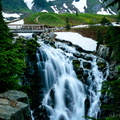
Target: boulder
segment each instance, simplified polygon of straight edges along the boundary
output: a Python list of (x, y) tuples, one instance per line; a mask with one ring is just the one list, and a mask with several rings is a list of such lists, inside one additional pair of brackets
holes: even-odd
[(97, 54), (101, 57), (106, 60), (109, 60), (110, 58), (110, 51), (109, 47), (108, 47), (105, 45), (100, 45), (97, 51)]
[(5, 120), (31, 120), (31, 116), (28, 105), (28, 98), (26, 94), (20, 91), (13, 90), (9, 90), (9, 91), (0, 94), (0, 119)]
[(96, 60), (99, 71), (100, 70), (101, 70), (105, 69), (106, 65), (106, 64), (105, 60), (102, 59), (98, 57), (97, 62)]

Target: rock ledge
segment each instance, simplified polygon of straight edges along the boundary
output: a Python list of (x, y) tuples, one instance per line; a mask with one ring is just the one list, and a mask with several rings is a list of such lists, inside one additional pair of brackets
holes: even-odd
[(0, 119), (5, 120), (31, 120), (29, 107), (28, 106), (28, 98), (27, 94), (24, 93), (20, 91), (13, 90), (9, 90), (9, 91), (0, 94)]

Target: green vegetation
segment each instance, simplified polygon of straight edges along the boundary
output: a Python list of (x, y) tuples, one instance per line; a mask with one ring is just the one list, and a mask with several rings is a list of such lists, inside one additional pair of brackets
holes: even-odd
[(111, 102), (109, 105), (108, 103), (102, 106), (102, 108), (106, 110), (109, 114), (109, 118), (108, 116), (105, 120), (119, 120), (120, 118), (120, 113), (119, 115), (120, 111), (120, 91), (119, 93), (120, 89), (120, 65), (118, 68), (118, 75), (117, 75), (115, 80), (109, 81), (107, 81), (103, 82), (104, 89), (101, 91), (104, 93), (108, 93), (106, 94), (110, 97), (108, 98), (111, 98)]
[(26, 2), (25, 4), (23, 0), (2, 0), (1, 4), (2, 2), (2, 5), (3, 9), (4, 7), (3, 11), (5, 11), (7, 13), (12, 13), (10, 12), (16, 13), (20, 13), (29, 14), (33, 12), (27, 7)]
[[(11, 39), (11, 34), (10, 36), (9, 30), (5, 23), (3, 19), (2, 13), (2, 9), (0, 4), (0, 92), (2, 92), (8, 89), (18, 89), (19, 87), (18, 83), (22, 76), (24, 67), (25, 67), (24, 57), (23, 44), (22, 46), (21, 41), (13, 41), (13, 39)], [(0, 1), (1, 3), (1, 0)]]
[(75, 14), (66, 13), (62, 14), (51, 13), (40, 12), (36, 13), (35, 13), (26, 18), (25, 19), (25, 24), (43, 24), (51, 26), (65, 26), (66, 24), (66, 19), (67, 17), (71, 26), (75, 25), (86, 24), (96, 24), (100, 23), (100, 22), (103, 17), (107, 17), (105, 18), (107, 19), (111, 22), (115, 21), (117, 20), (117, 16), (115, 15), (101, 15), (95, 14), (83, 13), (79, 13), (77, 17), (75, 12)]
[(66, 29), (67, 31), (70, 30), (70, 26), (68, 18), (66, 18)]
[(110, 48), (112, 52), (113, 49), (115, 53), (114, 54), (114, 58), (118, 63), (120, 60), (120, 27), (110, 27), (108, 30), (107, 35), (106, 33), (106, 38), (105, 42)]
[(106, 25), (112, 26), (111, 22), (104, 17), (105, 18), (102, 18), (101, 22), (100, 20), (101, 25), (105, 26)]
[[(25, 67), (26, 69), (26, 63), (25, 59), (26, 55), (29, 55), (33, 60), (33, 56), (35, 56), (36, 50), (39, 45), (37, 42), (37, 39), (25, 40), (21, 38), (19, 38), (15, 40), (13, 39), (11, 33), (10, 35), (9, 30), (6, 24), (3, 19), (2, 12), (2, 8), (0, 4), (0, 93), (10, 89), (20, 89), (25, 90), (29, 88), (30, 87), (26, 86), (28, 87), (22, 86), (18, 83), (21, 82), (23, 78)], [(1, 1), (1, 0), (0, 1), (0, 3), (2, 2)]]

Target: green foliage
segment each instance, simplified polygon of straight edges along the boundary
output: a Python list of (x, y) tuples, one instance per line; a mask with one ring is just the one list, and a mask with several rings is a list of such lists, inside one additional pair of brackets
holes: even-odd
[(12, 38), (9, 32), (9, 30), (6, 24), (3, 19), (2, 12), (1, 3), (0, 6), (0, 69), (1, 67), (0, 72), (0, 92), (2, 92), (9, 89), (18, 89), (20, 87), (18, 83), (20, 80), (22, 76), (24, 67), (25, 67), (24, 57), (24, 53), (23, 44), (21, 44), (21, 40), (16, 41), (15, 42)]
[(34, 55), (35, 57), (37, 47), (40, 47), (40, 45), (37, 41), (37, 39), (31, 39), (27, 41), (26, 42), (26, 53), (33, 59), (34, 59)]
[(115, 21), (116, 21), (117, 17), (116, 15), (101, 15), (95, 14), (83, 13), (79, 13), (79, 16), (76, 16), (76, 12), (75, 14), (68, 13), (60, 14), (53, 13), (37, 12), (39, 13), (35, 13), (26, 18), (25, 18), (24, 22), (25, 20), (25, 24), (43, 24), (51, 26), (64, 26), (66, 23), (66, 18), (70, 19), (69, 20), (69, 22), (71, 26), (75, 25), (86, 24), (96, 24), (100, 23), (100, 21), (103, 17), (107, 17), (105, 18), (112, 22)]
[(110, 27), (108, 30), (106, 37), (105, 43), (109, 46), (111, 50), (114, 50), (115, 54), (114, 52), (114, 56), (115, 60), (119, 61), (120, 59), (120, 28), (118, 27)]
[(30, 13), (31, 12), (24, 1), (22, 0), (2, 0), (3, 11), (10, 13), (8, 12), (18, 13), (22, 13), (20, 12), (26, 13)]
[(108, 117), (104, 120), (119, 120), (120, 118), (120, 113), (119, 115), (120, 111), (120, 91), (119, 93), (120, 89), (120, 65), (118, 68), (118, 75), (117, 75), (115, 80), (109, 81), (105, 81), (103, 82), (104, 90), (102, 92), (107, 94), (111, 99), (111, 103), (109, 104), (104, 105), (101, 107), (105, 110), (109, 111), (109, 117)]
[(76, 16), (79, 16), (78, 11), (76, 11)]
[(116, 22), (118, 25), (120, 22), (120, 11)]
[(103, 17), (101, 21), (100, 20), (101, 25), (105, 26), (106, 25), (112, 26), (110, 25), (112, 25), (110, 21), (104, 17)]
[(68, 18), (66, 18), (66, 27), (65, 25), (66, 30), (70, 30), (70, 24), (68, 20)]
[(98, 30), (97, 35), (97, 42), (98, 40), (97, 45), (97, 50), (99, 48), (100, 44), (103, 44), (103, 40), (100, 30)]

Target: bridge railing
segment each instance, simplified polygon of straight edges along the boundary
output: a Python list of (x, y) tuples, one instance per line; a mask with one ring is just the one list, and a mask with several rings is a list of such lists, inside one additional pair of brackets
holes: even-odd
[(15, 33), (36, 33), (43, 32), (47, 31), (46, 32), (50, 31), (54, 31), (57, 30), (57, 26), (56, 28), (54, 27), (50, 27), (45, 25), (35, 24), (8, 24), (9, 29), (10, 27), (10, 32)]
[(8, 24), (8, 27), (11, 29), (17, 29), (22, 30), (20, 29), (25, 29), (28, 30), (26, 29), (31, 30), (38, 30), (36, 29), (40, 30), (45, 29), (46, 26), (44, 25), (30, 24)]

